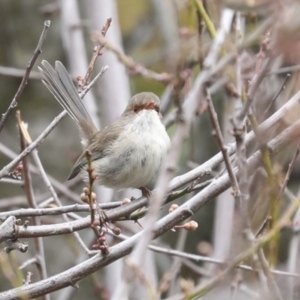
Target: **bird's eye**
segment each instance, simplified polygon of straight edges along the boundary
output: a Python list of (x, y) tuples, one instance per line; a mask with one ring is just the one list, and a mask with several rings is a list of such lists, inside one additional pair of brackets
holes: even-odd
[(155, 107), (155, 109), (159, 114), (160, 110), (159, 107)]
[(136, 114), (139, 110), (138, 106), (134, 106), (133, 110)]

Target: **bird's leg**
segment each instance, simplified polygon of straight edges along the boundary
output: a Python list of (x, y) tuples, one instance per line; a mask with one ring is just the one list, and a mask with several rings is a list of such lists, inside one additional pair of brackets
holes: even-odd
[(104, 221), (108, 219), (107, 218), (106, 214), (102, 208), (101, 209), (97, 201), (96, 202), (97, 211), (99, 216), (100, 227), (102, 228), (106, 221)]
[(146, 199), (150, 199), (150, 198), (152, 194), (150, 190), (145, 187), (140, 187), (139, 189), (141, 190), (142, 194), (142, 196), (148, 198)]

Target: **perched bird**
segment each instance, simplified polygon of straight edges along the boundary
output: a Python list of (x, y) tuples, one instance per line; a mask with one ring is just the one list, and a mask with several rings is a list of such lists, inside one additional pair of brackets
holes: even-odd
[(99, 132), (83, 104), (71, 79), (67, 71), (61, 62), (56, 61), (55, 69), (45, 60), (41, 62), (43, 68), (39, 68), (43, 76), (43, 82), (56, 99), (68, 113), (78, 126), (84, 147), (84, 151), (75, 164), (68, 179), (72, 179), (80, 173), (84, 180), (88, 181), (86, 154), (87, 149), (91, 155), (92, 165), (97, 175), (97, 182), (107, 187), (116, 189), (135, 188), (140, 189), (143, 195), (149, 197), (150, 193), (146, 187), (146, 185), (154, 181), (161, 167), (165, 155), (170, 145), (170, 140), (165, 128), (161, 121), (160, 104), (160, 99), (154, 94), (150, 92), (144, 92), (137, 94), (131, 98), (125, 110), (118, 120), (103, 129)]

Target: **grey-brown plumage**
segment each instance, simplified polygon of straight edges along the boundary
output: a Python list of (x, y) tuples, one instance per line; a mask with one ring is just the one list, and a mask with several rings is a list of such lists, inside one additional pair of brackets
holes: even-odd
[(148, 92), (139, 93), (131, 98), (124, 112), (118, 120), (100, 131), (99, 132), (85, 108), (68, 73), (60, 61), (55, 63), (55, 69), (46, 61), (42, 61), (43, 69), (39, 68), (43, 76), (43, 82), (61, 105), (66, 109), (68, 113), (78, 126), (84, 145), (86, 146), (84, 151), (75, 164), (68, 179), (73, 179), (79, 172), (87, 181), (86, 162), (86, 158), (85, 154), (87, 149), (91, 154), (92, 164), (98, 176), (99, 183), (108, 187), (115, 188), (129, 188), (127, 187), (140, 188), (154, 180), (160, 168), (164, 156), (169, 146), (169, 138), (161, 121), (160, 108), (160, 100), (155, 94)]

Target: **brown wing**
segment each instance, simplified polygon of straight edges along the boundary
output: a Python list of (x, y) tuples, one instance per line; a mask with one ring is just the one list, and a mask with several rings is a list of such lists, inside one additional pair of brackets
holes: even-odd
[[(90, 141), (89, 145), (87, 149), (91, 154), (91, 158), (92, 162), (99, 159), (103, 158), (107, 155), (106, 150), (108, 147), (118, 139), (120, 132), (123, 128), (123, 123), (120, 119), (118, 121), (106, 127), (99, 132), (94, 135)], [(86, 158), (86, 149), (80, 156), (76, 162), (67, 180), (69, 180), (75, 177), (79, 174), (82, 169), (86, 168), (87, 163)]]

